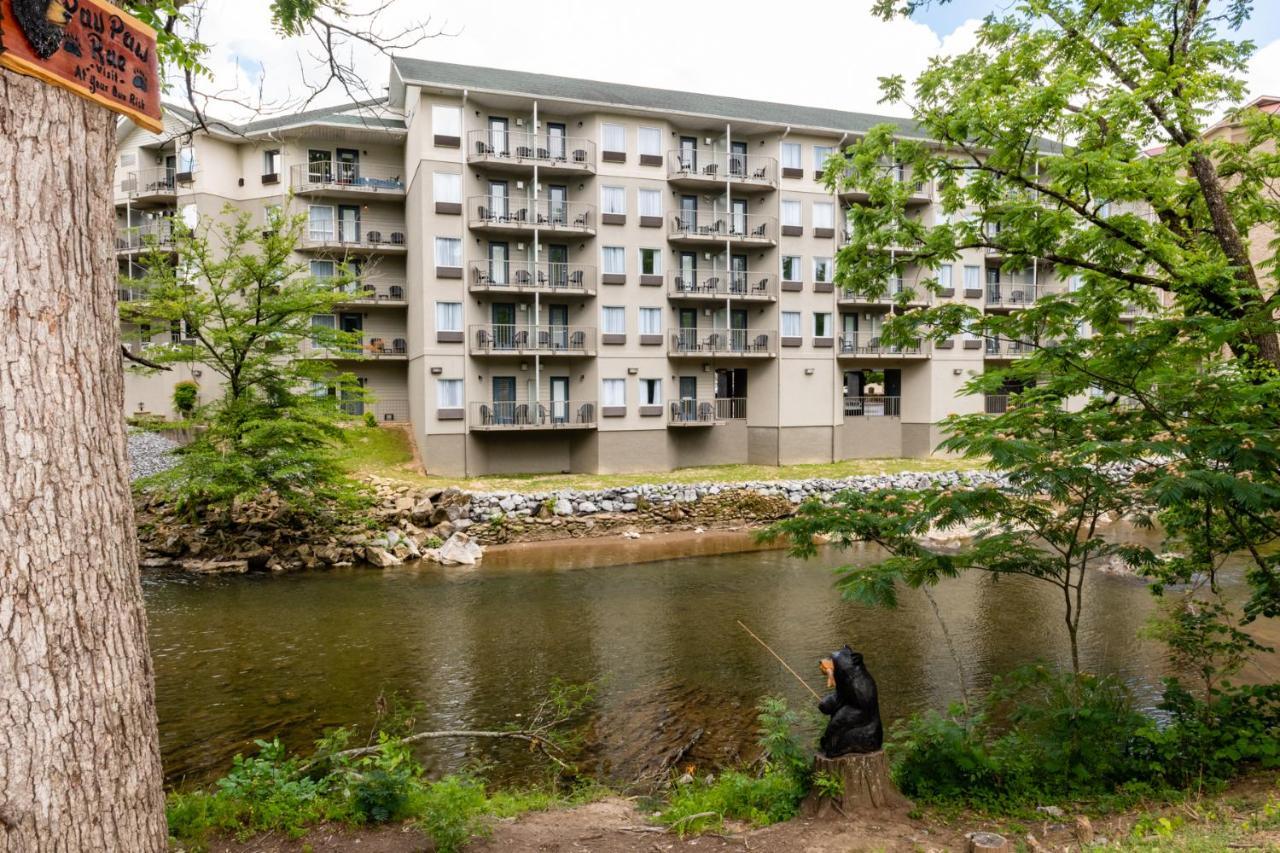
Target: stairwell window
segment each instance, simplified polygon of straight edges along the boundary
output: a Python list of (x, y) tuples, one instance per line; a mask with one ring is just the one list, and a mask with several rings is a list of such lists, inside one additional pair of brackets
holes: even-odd
[[(814, 161), (814, 167), (817, 172), (821, 172), (825, 171), (827, 160), (835, 153), (835, 148), (831, 146), (814, 145), (813, 149)], [(815, 227), (818, 227), (815, 222)]]
[(455, 204), (461, 203), (461, 175), (454, 173), (434, 172), (433, 177), (433, 197), (435, 202)]
[(802, 260), (802, 256), (792, 256), (788, 255), (782, 257), (782, 277), (783, 281), (794, 282), (798, 282), (802, 280), (801, 264)]
[(640, 189), (638, 192), (638, 198), (639, 216), (644, 217), (662, 217), (662, 191), (654, 189)]
[(638, 131), (638, 153), (642, 156), (661, 156), (662, 133), (660, 129), (651, 127), (640, 127)]
[(461, 126), (462, 120), (460, 107), (436, 104), (431, 109), (432, 130), (435, 137), (457, 138), (461, 136)]
[(602, 213), (607, 214), (613, 214), (626, 215), (626, 196), (625, 187), (605, 186), (601, 190)]
[(463, 405), (463, 379), (437, 379), (437, 409), (460, 409)]
[(280, 173), (282, 158), (280, 149), (268, 149), (263, 151), (262, 177), (274, 176), (278, 176)]
[(939, 288), (946, 290), (954, 288), (953, 273), (953, 265), (949, 264), (941, 264), (937, 267), (936, 274), (937, 284)]
[(177, 168), (178, 175), (186, 174), (188, 175), (194, 173), (196, 169), (196, 155), (194, 147), (190, 145), (183, 145), (178, 149)]
[(813, 226), (816, 232), (819, 229), (833, 229), (834, 225), (834, 208), (833, 204), (824, 202), (817, 202), (813, 204)]
[(606, 246), (602, 248), (602, 269), (605, 274), (625, 274), (626, 270), (625, 259), (625, 247)]
[(602, 394), (601, 403), (602, 407), (626, 407), (626, 379), (602, 379)]
[(799, 227), (802, 225), (802, 211), (801, 202), (797, 200), (785, 200), (781, 202), (781, 223), (785, 228), (790, 226)]
[(437, 331), (462, 332), (462, 304), (457, 302), (436, 302), (436, 323)]
[(625, 308), (621, 306), (604, 306), (602, 309), (602, 330), (604, 334), (625, 334), (626, 329), (625, 318)]
[(661, 262), (662, 253), (660, 249), (652, 248), (641, 248), (639, 251), (640, 271), (641, 275), (662, 275)]
[(832, 259), (828, 257), (814, 257), (814, 281), (820, 283), (830, 283), (832, 280)]
[(435, 258), (437, 267), (462, 267), (462, 259), (461, 240), (456, 238), (435, 237)]
[(815, 338), (830, 338), (832, 335), (832, 315), (828, 312), (815, 312), (813, 316), (813, 329)]
[(662, 394), (662, 381), (659, 377), (655, 379), (640, 379), (640, 404), (648, 406), (661, 406), (663, 401)]
[(781, 314), (781, 337), (801, 337), (801, 313), (797, 311), (783, 311)]
[(312, 316), (311, 326), (319, 332), (311, 337), (311, 342), (316, 345), (320, 345), (327, 340), (326, 334), (319, 329), (331, 332), (337, 329), (337, 320), (336, 315), (330, 314), (317, 314)]
[(964, 286), (966, 290), (976, 290), (981, 288), (981, 269), (977, 266), (966, 265), (964, 268)]
[(655, 307), (641, 307), (639, 310), (639, 330), (641, 335), (662, 335), (662, 309)]
[(601, 123), (601, 140), (603, 152), (620, 153), (625, 153), (626, 149), (625, 138), (625, 127), (619, 124), (611, 123)]
[(784, 169), (802, 169), (802, 148), (801, 144), (784, 142), (781, 146), (781, 164)]

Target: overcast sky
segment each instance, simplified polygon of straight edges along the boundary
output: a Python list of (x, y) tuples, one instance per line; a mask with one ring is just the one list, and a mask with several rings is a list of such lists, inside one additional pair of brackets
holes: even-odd
[[(957, 0), (917, 14), (913, 20), (880, 21), (869, 13), (872, 0), (801, 4), (739, 0), (648, 0), (639, 3), (620, 0), (398, 0), (386, 26), (431, 14), (432, 26), (449, 34), (425, 42), (407, 53), (422, 58), (875, 113), (906, 114), (900, 105), (879, 104), (878, 76), (901, 73), (911, 80), (932, 56), (970, 47), (979, 17), (1008, 7), (1013, 0)], [(237, 85), (255, 92), (261, 76), (269, 100), (303, 92), (297, 45), (275, 38), (269, 24), (269, 5), (261, 0), (216, 0), (210, 4), (201, 38), (212, 45), (211, 64), (219, 86)], [(1280, 94), (1280, 0), (1255, 0), (1259, 9), (1240, 35), (1260, 45), (1249, 76), (1251, 94)], [(387, 60), (370, 55), (357, 63), (369, 73), (368, 89), (380, 94), (388, 77)], [(351, 8), (369, 8), (374, 0), (350, 0)]]

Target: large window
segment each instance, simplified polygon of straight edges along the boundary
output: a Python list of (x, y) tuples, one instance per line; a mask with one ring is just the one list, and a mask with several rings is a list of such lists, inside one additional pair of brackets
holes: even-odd
[(433, 193), (434, 201), (445, 203), (461, 203), (461, 175), (453, 173), (434, 172), (433, 177)]
[(802, 226), (802, 213), (801, 202), (797, 200), (785, 200), (781, 202), (781, 224), (784, 226)]
[(268, 149), (263, 151), (263, 159), (262, 174), (263, 176), (280, 174), (282, 160), (280, 149)]
[(802, 281), (802, 277), (801, 264), (802, 260), (802, 256), (795, 256), (787, 255), (782, 257), (782, 280), (790, 282)]
[(662, 214), (662, 191), (654, 189), (642, 189), (638, 189), (638, 212), (641, 217), (660, 217)]
[(602, 379), (602, 393), (601, 406), (606, 407), (623, 407), (627, 404), (625, 391), (626, 379)]
[(657, 307), (641, 307), (639, 310), (639, 333), (643, 335), (660, 335), (662, 332), (662, 309)]
[(662, 275), (661, 262), (662, 253), (660, 249), (652, 248), (642, 248), (639, 250), (640, 270), (641, 275)]
[(442, 409), (457, 409), (463, 407), (463, 379), (437, 379), (437, 408)]
[(781, 314), (781, 337), (801, 337), (801, 313), (797, 311), (783, 311)]
[(638, 131), (638, 153), (642, 155), (661, 155), (661, 145), (662, 135), (660, 129), (651, 127), (640, 127)]
[(602, 248), (602, 269), (605, 274), (625, 274), (626, 270), (625, 259), (625, 247), (606, 246)]
[(964, 266), (964, 287), (970, 290), (979, 289), (981, 286), (981, 271), (979, 267), (975, 266)]
[(832, 315), (828, 312), (815, 312), (813, 316), (813, 330), (815, 338), (828, 338), (832, 336)]
[(625, 324), (625, 308), (620, 306), (602, 306), (602, 331), (606, 334), (625, 334), (626, 329)]
[(308, 235), (310, 239), (320, 241), (334, 238), (333, 219), (334, 212), (333, 207), (326, 205), (311, 205), (309, 209), (309, 218)]
[(310, 260), (310, 273), (312, 277), (319, 279), (334, 278), (336, 271), (336, 266), (334, 261), (330, 260)]
[(813, 225), (815, 229), (823, 228), (828, 229), (833, 228), (834, 218), (834, 207), (832, 203), (824, 202), (815, 202), (813, 205)]
[(610, 152), (626, 152), (626, 147), (624, 126), (612, 123), (602, 123), (601, 132), (602, 150)]
[(196, 155), (194, 147), (188, 144), (184, 144), (178, 149), (177, 168), (176, 172), (180, 174), (189, 173), (193, 173), (196, 169)]
[(602, 212), (606, 214), (626, 214), (626, 195), (624, 187), (604, 186), (601, 191)]
[(457, 238), (435, 237), (435, 254), (436, 266), (445, 267), (462, 267), (462, 255), (461, 240)]
[(944, 289), (949, 289), (953, 288), (953, 266), (950, 264), (941, 264), (937, 267), (936, 274), (938, 287)]
[[(337, 319), (335, 315), (331, 314), (317, 314), (312, 316), (311, 326), (318, 330), (327, 330), (332, 331), (337, 329)], [(316, 333), (311, 339), (313, 344), (321, 344), (325, 342), (325, 336)]]
[(781, 164), (783, 168), (802, 168), (802, 146), (798, 143), (792, 143), (784, 142), (781, 146)]
[(815, 145), (813, 148), (815, 170), (824, 171), (827, 159), (834, 153), (834, 147), (828, 146)]
[(663, 401), (662, 394), (662, 381), (659, 377), (652, 379), (640, 379), (640, 404), (650, 406), (661, 406)]
[(814, 267), (814, 282), (828, 283), (832, 281), (832, 259), (828, 257), (816, 257), (813, 259)]
[(436, 325), (437, 331), (456, 332), (462, 331), (462, 304), (457, 302), (436, 302)]
[(433, 135), (444, 136), (461, 137), (461, 109), (455, 106), (439, 105), (432, 105), (432, 121)]

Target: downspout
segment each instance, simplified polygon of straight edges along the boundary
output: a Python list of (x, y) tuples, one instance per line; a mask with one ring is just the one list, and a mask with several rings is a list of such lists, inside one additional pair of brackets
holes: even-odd
[[(777, 267), (779, 286), (779, 365), (776, 371), (777, 383), (776, 396), (777, 406), (775, 414), (776, 431), (775, 454), (775, 466), (781, 466), (781, 435), (782, 431), (781, 422), (781, 392), (783, 381), (783, 375), (780, 320), (781, 306), (782, 256), (780, 251)], [(793, 128), (788, 124), (780, 137), (780, 142), (788, 136)], [(779, 184), (781, 184), (781, 158), (779, 158)], [(779, 246), (781, 246), (781, 229), (779, 216)], [(779, 192), (779, 212), (781, 201)]]
[[(838, 186), (831, 190), (833, 210), (833, 232), (832, 276), (833, 286), (832, 291), (833, 321), (838, 321), (838, 328), (833, 330), (837, 340), (843, 333), (844, 326), (838, 307), (839, 292), (834, 285), (834, 266), (847, 221), (839, 200), (839, 190)], [(834, 370), (838, 384), (834, 406), (836, 410), (833, 417), (832, 446), (832, 463), (837, 461), (835, 428), (843, 428), (844, 414), (844, 382), (843, 371), (839, 362), (839, 348), (833, 347)], [(836, 145), (837, 152), (843, 153), (849, 133), (845, 130)]]
[[(465, 183), (467, 149), (465, 127), (465, 116), (467, 111), (469, 91), (464, 88), (462, 92), (460, 132), (463, 136), (460, 147), (459, 156), (461, 170), (460, 175), (460, 186)], [(470, 240), (470, 234), (466, 227), (466, 222), (469, 215), (465, 208), (465, 195), (463, 195), (464, 203), (462, 251), (460, 261), (463, 265), (464, 275), (467, 268), (467, 257)], [(470, 426), (469, 419), (464, 419), (463, 464), (467, 476), (472, 474), (469, 463)], [(467, 401), (470, 373), (470, 360), (465, 353), (468, 344), (464, 343), (463, 354), (464, 360), (464, 412), (470, 413)], [(466, 316), (469, 310), (469, 301), (465, 283), (462, 303), (464, 307), (463, 336), (465, 342), (467, 329)], [(425, 263), (422, 277), (425, 282)], [(424, 400), (424, 412), (428, 404)], [(425, 297), (423, 301), (425, 307)]]
[(539, 161), (537, 157), (538, 133), (539, 124), (538, 115), (538, 102), (535, 98), (533, 102), (531, 136), (530, 141), (535, 154), (533, 174), (533, 218), (534, 222), (533, 253), (534, 309), (533, 315), (534, 355), (534, 416), (540, 418), (540, 351), (537, 345), (538, 337), (538, 326), (540, 318), (540, 292), (536, 285), (540, 252), (540, 216), (538, 207), (539, 199)]

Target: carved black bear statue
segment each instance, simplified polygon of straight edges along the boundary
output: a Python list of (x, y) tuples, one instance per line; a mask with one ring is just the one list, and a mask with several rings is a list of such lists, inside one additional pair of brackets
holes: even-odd
[(862, 655), (847, 645), (819, 663), (827, 677), (828, 687), (835, 689), (819, 702), (820, 712), (831, 717), (820, 741), (821, 752), (829, 758), (855, 753), (871, 753), (881, 749), (883, 741), (883, 729), (879, 710), (876, 684), (863, 661)]

